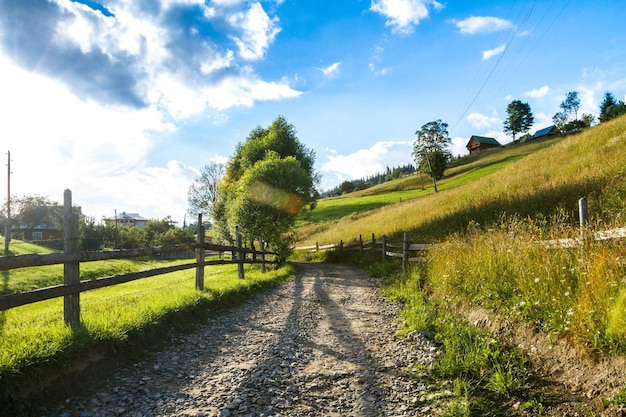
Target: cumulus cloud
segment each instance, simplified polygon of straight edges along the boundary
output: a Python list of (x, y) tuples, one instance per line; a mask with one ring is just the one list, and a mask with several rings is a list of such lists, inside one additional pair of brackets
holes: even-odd
[(540, 98), (544, 97), (549, 94), (551, 93), (551, 88), (550, 90), (549, 86), (545, 85), (537, 89), (535, 89), (522, 93), (526, 96), (537, 99)]
[(506, 47), (504, 44), (490, 50), (486, 50), (482, 52), (482, 60), (488, 60), (493, 57), (501, 54), (505, 51)]
[(498, 117), (497, 112), (493, 111), (491, 116), (485, 115), (477, 112), (473, 112), (468, 115), (467, 119), (472, 125), (474, 127), (478, 129), (489, 129), (501, 124), (502, 120)]
[(239, 48), (241, 57), (247, 60), (254, 60), (262, 58), (269, 46), (280, 31), (277, 17), (270, 18), (263, 9), (260, 3), (254, 3), (247, 11), (234, 14), (229, 17), (230, 23), (235, 27), (239, 27), (243, 32), (242, 37), (232, 36)]
[[(214, 93), (221, 85), (230, 91), (234, 82), (242, 81), (239, 93), (246, 96), (229, 102), (235, 106), (261, 100), (272, 100), (297, 96), (297, 92), (281, 81), (259, 79), (245, 63), (263, 58), (280, 30), (278, 18), (267, 15), (260, 2), (251, 3), (232, 0), (221, 0), (207, 4), (198, 0), (163, 0), (147, 6), (128, 0), (113, 3), (109, 8), (94, 8), (71, 0), (52, 0), (39, 4), (30, 2), (0, 3), (0, 48), (19, 66), (60, 80), (81, 100), (93, 100), (102, 104), (138, 109), (163, 105), (164, 110), (172, 109), (171, 117), (188, 117), (190, 111), (197, 113), (209, 108), (223, 109), (224, 105), (212, 107), (215, 100), (205, 95), (207, 91)], [(221, 36), (232, 40), (230, 44), (206, 35), (209, 27), (219, 30)], [(183, 86), (191, 95), (172, 96), (170, 87), (175, 84)], [(265, 90), (274, 87), (275, 91), (258, 94), (259, 85)]]
[(414, 26), (418, 25), (420, 21), (426, 19), (429, 15), (429, 6), (437, 11), (441, 10), (443, 7), (442, 3), (436, 1), (418, 0), (372, 0), (370, 10), (380, 14), (387, 18), (386, 25), (392, 27), (392, 31), (397, 33), (406, 35), (413, 32)]
[(288, 79), (262, 79), (251, 66), (251, 62), (263, 58), (280, 30), (279, 21), (264, 10), (261, 2), (237, 0), (215, 0), (208, 4), (203, 0), (163, 0), (152, 2), (121, 0), (105, 3), (50, 0), (41, 2), (0, 2), (0, 112), (3, 116), (0, 137), (8, 138), (13, 162), (12, 188), (17, 195), (40, 194), (59, 202), (66, 187), (74, 191), (74, 201), (91, 217), (111, 216), (114, 209), (138, 211), (145, 217), (160, 218), (170, 215), (179, 222), (186, 211), (186, 193), (198, 170), (174, 160), (146, 163), (151, 154), (159, 154), (160, 138), (171, 137), (181, 123), (197, 115), (217, 113), (236, 106), (252, 106), (257, 102), (297, 97), (302, 93), (292, 88)]
[(380, 141), (376, 143), (367, 149), (362, 149), (347, 155), (343, 155), (331, 150), (327, 150), (326, 161), (322, 165), (320, 170), (323, 174), (323, 186), (331, 187), (345, 180), (357, 179), (384, 172), (387, 167), (392, 167), (410, 163), (414, 163), (411, 154), (413, 149), (411, 142)]
[(473, 16), (466, 19), (454, 22), (460, 33), (465, 35), (486, 34), (507, 30), (513, 28), (514, 26), (511, 22), (500, 18), (487, 16)]

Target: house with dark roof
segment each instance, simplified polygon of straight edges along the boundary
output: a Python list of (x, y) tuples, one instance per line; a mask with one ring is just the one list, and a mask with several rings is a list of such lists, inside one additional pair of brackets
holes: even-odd
[(531, 139), (532, 140), (540, 139), (544, 139), (550, 137), (551, 137), (557, 134), (557, 130), (555, 125), (553, 125), (536, 131), (533, 135)]
[(470, 154), (478, 152), (482, 150), (498, 147), (502, 146), (495, 138), (472, 135), (466, 146), (466, 147)]
[(145, 218), (141, 216), (137, 213), (130, 213), (122, 212), (122, 213), (112, 218), (106, 218), (105, 222), (107, 226), (119, 226), (128, 227), (132, 226), (140, 228), (144, 227), (150, 219)]

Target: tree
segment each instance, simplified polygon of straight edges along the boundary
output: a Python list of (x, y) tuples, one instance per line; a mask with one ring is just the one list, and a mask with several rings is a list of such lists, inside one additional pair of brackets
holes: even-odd
[(438, 151), (430, 153), (427, 158), (423, 158), (420, 162), (419, 171), (430, 176), (432, 168), (432, 173), (435, 179), (439, 180), (443, 178), (445, 170), (452, 157), (450, 152), (443, 150), (445, 151)]
[(217, 198), (218, 190), (218, 186), (225, 173), (225, 168), (223, 164), (215, 162), (211, 162), (202, 168), (200, 175), (196, 177), (188, 191), (188, 213), (194, 217), (201, 213), (206, 217), (210, 215), (212, 207)]
[(598, 118), (601, 123), (605, 122), (626, 113), (626, 106), (622, 100), (616, 101), (612, 93), (606, 91), (603, 101), (600, 106), (600, 113)]
[(428, 167), (428, 172), (433, 182), (433, 187), (435, 194), (437, 191), (437, 186), (436, 182), (437, 178), (436, 172), (434, 168), (434, 161), (433, 157), (436, 152), (443, 153), (447, 152), (445, 148), (451, 143), (447, 130), (448, 124), (443, 122), (439, 120), (429, 122), (425, 124), (415, 133), (417, 137), (414, 142), (413, 155), (418, 166), (421, 166), (422, 161), (425, 160)]
[(307, 205), (312, 208), (318, 195), (315, 188), (319, 180), (314, 170), (314, 152), (301, 143), (297, 137), (295, 128), (282, 117), (278, 117), (268, 128), (256, 127), (248, 136), (245, 142), (237, 145), (235, 153), (229, 160), (224, 177), (218, 188), (218, 194), (211, 211), (214, 221), (213, 232), (217, 240), (226, 241), (232, 243), (235, 226), (240, 226), (242, 234), (251, 242), (260, 236), (284, 257), (288, 254), (292, 236), (290, 232), (296, 217)]
[(355, 190), (355, 186), (352, 182), (348, 181), (343, 181), (340, 185), (337, 190), (337, 195), (340, 195), (349, 193)]
[(513, 100), (507, 107), (507, 118), (504, 122), (504, 126), (503, 131), (507, 134), (511, 134), (515, 143), (516, 134), (527, 132), (532, 126), (534, 122), (534, 117), (528, 103), (524, 103), (519, 100)]
[(574, 116), (574, 120), (578, 120), (577, 113), (580, 107), (580, 100), (578, 96), (578, 91), (573, 91), (566, 94), (566, 98), (560, 105), (564, 112), (569, 118), (573, 112)]

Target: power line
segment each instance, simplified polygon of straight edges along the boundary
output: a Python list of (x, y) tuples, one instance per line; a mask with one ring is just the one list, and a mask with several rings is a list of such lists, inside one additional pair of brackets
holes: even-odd
[(515, 38), (519, 32), (522, 27), (528, 20), (538, 1), (535, 0), (531, 6), (528, 12), (522, 21), (517, 27), (515, 31), (507, 43), (503, 51), (499, 56), (498, 59), (475, 95), (455, 124), (453, 125), (452, 130), (460, 123), (469, 111), (471, 107), (475, 102), (481, 93), (495, 71), (499, 64), (502, 60), (512, 42)]

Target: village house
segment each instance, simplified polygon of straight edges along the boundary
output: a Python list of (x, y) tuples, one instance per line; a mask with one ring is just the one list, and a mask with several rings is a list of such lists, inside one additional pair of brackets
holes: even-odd
[(130, 213), (122, 212), (122, 213), (112, 218), (106, 218), (104, 223), (108, 226), (116, 226), (128, 227), (132, 226), (136, 227), (141, 228), (145, 227), (147, 223), (150, 219), (142, 217), (137, 213)]
[(466, 146), (466, 147), (470, 154), (472, 154), (486, 149), (498, 147), (502, 146), (495, 138), (472, 135)]
[(26, 224), (22, 224), (18, 225), (13, 225), (11, 229), (11, 238), (27, 241), (42, 241), (62, 239), (63, 235), (61, 230), (55, 225), (41, 224), (30, 226)]
[(557, 132), (556, 126), (553, 125), (536, 131), (532, 137), (532, 140), (541, 139), (546, 139), (550, 137), (554, 136), (558, 133)]

